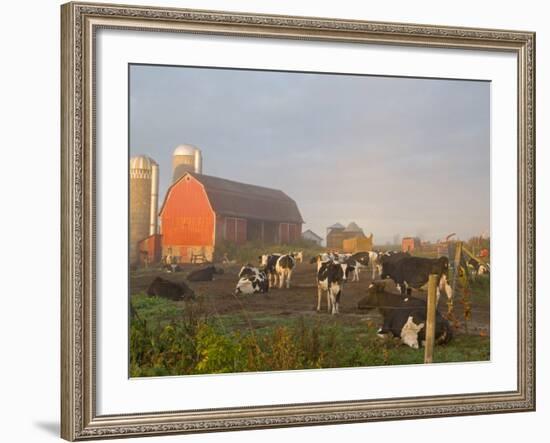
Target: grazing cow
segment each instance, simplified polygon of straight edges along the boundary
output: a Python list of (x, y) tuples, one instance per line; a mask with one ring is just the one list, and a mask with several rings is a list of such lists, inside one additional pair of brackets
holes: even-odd
[(222, 274), (224, 273), (223, 269), (212, 266), (207, 267), (193, 271), (187, 276), (187, 280), (195, 282), (204, 281), (213, 281), (214, 277), (214, 274)]
[(290, 288), (290, 282), (293, 270), (295, 266), (296, 262), (295, 258), (291, 254), (287, 254), (279, 257), (276, 262), (275, 269), (278, 277), (279, 283), (279, 288), (282, 288), (284, 284), (286, 288)]
[(348, 258), (347, 258), (345, 262), (350, 268), (349, 273), (353, 272), (353, 276), (351, 281), (359, 281), (359, 273), (360, 269), (368, 267), (370, 258), (370, 252), (360, 252), (353, 254)]
[(328, 312), (334, 315), (339, 313), (339, 305), (342, 294), (343, 282), (345, 278), (345, 266), (331, 260), (323, 260), (322, 254), (312, 259), (312, 262), (317, 262), (317, 282), (318, 296), (317, 311), (320, 311), (321, 307), (321, 300), (323, 292), (326, 292), (327, 296), (327, 306)]
[(194, 299), (195, 295), (193, 291), (185, 282), (175, 283), (164, 279), (160, 277), (156, 277), (147, 289), (147, 294), (150, 296), (154, 296), (161, 297), (177, 301), (182, 300)]
[[(401, 337), (402, 341), (409, 346), (414, 348), (418, 348), (418, 343), (425, 340), (425, 331), (423, 327), (426, 321), (427, 303), (423, 300), (412, 297), (403, 298), (396, 294), (386, 292), (384, 282), (375, 282), (370, 284), (366, 296), (358, 302), (358, 309), (378, 309), (384, 318), (383, 326), (378, 331), (379, 334), (391, 333), (396, 337)], [(448, 321), (436, 310), (435, 339), (435, 344), (446, 344), (452, 339), (452, 330)]]
[(403, 295), (410, 294), (410, 289), (419, 289), (427, 283), (430, 274), (437, 274), (437, 280), (438, 284), (437, 289), (437, 299), (439, 302), (440, 291), (444, 290), (448, 298), (452, 299), (452, 289), (448, 283), (448, 271), (449, 265), (447, 257), (441, 257), (437, 259), (409, 256), (403, 256), (396, 259), (397, 253), (387, 261), (382, 261), (382, 270), (381, 279), (391, 278), (398, 286)]
[(251, 266), (244, 266), (239, 274), (239, 280), (235, 290), (235, 294), (267, 293), (269, 289), (268, 277), (265, 271)]
[(470, 258), (470, 259), (467, 263), (468, 268), (471, 269), (473, 275), (481, 275), (488, 274), (489, 272), (488, 266), (478, 261), (473, 258)]
[(268, 277), (268, 283), (270, 287), (275, 287), (277, 284), (278, 274), (276, 268), (277, 261), (281, 256), (281, 254), (275, 253), (273, 254), (265, 254), (258, 257), (260, 263), (263, 267)]

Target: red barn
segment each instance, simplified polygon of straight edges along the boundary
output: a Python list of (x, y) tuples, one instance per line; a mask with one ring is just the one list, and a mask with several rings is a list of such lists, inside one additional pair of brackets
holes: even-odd
[(267, 244), (290, 244), (300, 239), (303, 220), (295, 202), (282, 191), (195, 173), (186, 173), (169, 187), (160, 211), (163, 255), (171, 255), (183, 262), (191, 262), (194, 256), (202, 256), (212, 262), (215, 245), (223, 240), (242, 245), (247, 241), (260, 241)]

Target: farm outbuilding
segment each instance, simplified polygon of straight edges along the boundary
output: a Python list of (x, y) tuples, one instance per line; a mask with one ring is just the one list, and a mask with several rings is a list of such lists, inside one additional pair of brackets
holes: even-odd
[(307, 241), (309, 241), (316, 244), (316, 245), (321, 246), (323, 241), (322, 237), (321, 237), (311, 230), (309, 229), (302, 233), (302, 238)]
[(417, 250), (421, 249), (421, 243), (420, 238), (416, 237), (404, 237), (402, 240), (402, 245), (401, 245), (403, 253), (404, 252), (414, 252), (412, 251)]
[(225, 241), (240, 244), (250, 241), (257, 241), (266, 244), (291, 244), (300, 239), (303, 220), (295, 201), (280, 190), (242, 183), (216, 177), (188, 172), (171, 185), (166, 194), (160, 213), (162, 232), (162, 254), (178, 257), (180, 262), (191, 262), (194, 256), (200, 256), (211, 262), (216, 244)]
[[(344, 242), (347, 240), (368, 238), (365, 235), (363, 230), (354, 222), (350, 222), (347, 227), (345, 227), (339, 223), (337, 223), (327, 228), (327, 248), (333, 250), (344, 251)], [(348, 248), (351, 248), (352, 242), (348, 242)], [(371, 245), (372, 243), (372, 233), (371, 235)]]

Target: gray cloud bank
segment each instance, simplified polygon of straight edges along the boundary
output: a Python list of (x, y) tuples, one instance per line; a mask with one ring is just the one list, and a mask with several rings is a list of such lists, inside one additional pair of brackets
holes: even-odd
[(161, 199), (170, 183), (172, 151), (177, 144), (191, 143), (202, 149), (205, 174), (281, 189), (296, 200), (306, 222), (304, 226), (324, 236), (326, 227), (333, 223), (355, 221), (367, 232), (373, 232), (378, 243), (392, 240), (394, 235), (420, 235), (425, 239), (435, 240), (453, 231), (464, 239), (490, 229), (490, 86), (489, 82), (233, 70), (133, 65), (130, 71), (130, 155), (146, 154), (160, 163)]

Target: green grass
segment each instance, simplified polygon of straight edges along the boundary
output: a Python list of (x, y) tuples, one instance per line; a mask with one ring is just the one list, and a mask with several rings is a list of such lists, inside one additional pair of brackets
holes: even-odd
[[(130, 372), (133, 377), (148, 376), (233, 372), (249, 372), (298, 369), (357, 367), (388, 365), (419, 364), (423, 362), (424, 349), (416, 350), (402, 345), (399, 339), (380, 339), (376, 334), (377, 325), (361, 319), (346, 320), (321, 314), (315, 314), (298, 317), (254, 313), (253, 317), (246, 313), (206, 317), (200, 303), (183, 304), (140, 294), (132, 297), (134, 312), (131, 323), (130, 348)], [(434, 353), (434, 363), (489, 360), (489, 337), (458, 335), (446, 346), (436, 346)]]
[(489, 306), (490, 302), (490, 279), (489, 275), (482, 275), (477, 277), (470, 283), (471, 297), (471, 301), (477, 306)]

